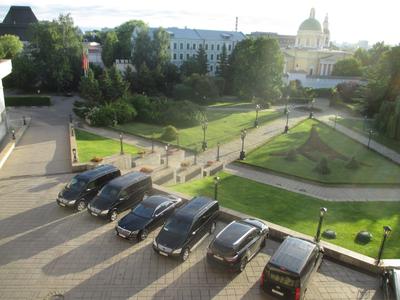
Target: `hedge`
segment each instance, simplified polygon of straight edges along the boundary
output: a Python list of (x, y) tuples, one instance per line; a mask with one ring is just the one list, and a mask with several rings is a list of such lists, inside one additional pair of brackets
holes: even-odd
[(50, 106), (51, 102), (50, 97), (46, 96), (23, 96), (19, 97), (14, 96), (10, 97), (5, 97), (5, 105), (8, 106)]

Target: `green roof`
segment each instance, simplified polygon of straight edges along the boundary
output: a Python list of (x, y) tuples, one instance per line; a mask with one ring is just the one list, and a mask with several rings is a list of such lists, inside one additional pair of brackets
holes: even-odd
[(299, 28), (299, 30), (304, 30), (319, 31), (321, 32), (322, 30), (321, 25), (319, 21), (313, 18), (309, 18), (302, 22), (302, 23)]

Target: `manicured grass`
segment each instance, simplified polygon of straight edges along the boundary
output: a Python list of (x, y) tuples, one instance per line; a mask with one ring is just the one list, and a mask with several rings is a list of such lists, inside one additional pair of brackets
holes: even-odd
[[(282, 134), (248, 154), (244, 163), (286, 174), (317, 181), (325, 183), (358, 184), (400, 184), (400, 166), (394, 163), (375, 152), (371, 150), (329, 127), (314, 120), (306, 120), (290, 130), (288, 134)], [(306, 142), (310, 135), (310, 132), (313, 125), (315, 126), (320, 138), (325, 145), (327, 145), (338, 153), (345, 156), (345, 160), (330, 157), (326, 152), (312, 152), (316, 159), (316, 162), (298, 153), (296, 157), (296, 161), (290, 161), (286, 159), (285, 153), (292, 149), (297, 149)], [(323, 175), (314, 170), (319, 161), (323, 157), (327, 157), (330, 174)], [(355, 169), (346, 168), (347, 163), (353, 156), (361, 164), (359, 168)]]
[(210, 106), (210, 107), (223, 108), (227, 108), (244, 109), (254, 109), (255, 111), (255, 104), (246, 102), (218, 102), (211, 105)]
[[(120, 142), (113, 140), (97, 135), (84, 131), (76, 129), (76, 137), (78, 149), (79, 162), (86, 162), (90, 161), (94, 157), (103, 157), (112, 155), (120, 153)], [(123, 146), (124, 153), (136, 154), (140, 150), (136, 147), (124, 143)]]
[[(318, 221), (320, 207), (326, 207), (328, 211), (324, 219), (322, 230), (329, 229), (335, 230), (337, 234), (337, 239), (327, 241), (371, 257), (377, 257), (383, 231), (382, 226), (387, 225), (392, 226), (393, 231), (387, 242), (384, 253), (384, 258), (398, 258), (400, 254), (400, 233), (399, 218), (400, 202), (333, 202), (320, 200), (307, 196), (287, 191), (222, 172), (218, 175), (221, 179), (218, 191), (218, 200), (222, 206), (257, 217), (311, 236), (315, 235)], [(214, 197), (214, 186), (212, 177), (207, 177), (199, 180), (173, 186), (172, 189), (192, 196), (201, 195)], [(362, 230), (367, 230), (373, 234), (373, 239), (368, 245), (361, 245), (354, 242), (356, 234)]]
[[(216, 111), (207, 111), (208, 126), (206, 134), (206, 138), (209, 148), (215, 147), (218, 142), (223, 143), (236, 138), (239, 138), (241, 130), (245, 128), (251, 128), (254, 126), (255, 112), (238, 112)], [(115, 128), (124, 132), (151, 138), (153, 133), (155, 139), (159, 140), (164, 128), (165, 127), (149, 124), (135, 122), (116, 126)], [(203, 137), (203, 131), (201, 125), (188, 128), (179, 128), (179, 145), (184, 148), (200, 150)], [(281, 116), (281, 113), (272, 111), (259, 113), (259, 123), (262, 124)], [(171, 143), (177, 145), (177, 140), (173, 141), (162, 141)]]
[(373, 120), (368, 120), (366, 124), (364, 126), (364, 122), (363, 120), (353, 119), (343, 119), (339, 118), (341, 119), (337, 119), (337, 123), (355, 131), (364, 135), (367, 136), (370, 134), (368, 132), (371, 128), (374, 132), (372, 139), (375, 141), (395, 151), (400, 152), (400, 141), (397, 141), (393, 139), (391, 139), (381, 134), (374, 129), (373, 124)]

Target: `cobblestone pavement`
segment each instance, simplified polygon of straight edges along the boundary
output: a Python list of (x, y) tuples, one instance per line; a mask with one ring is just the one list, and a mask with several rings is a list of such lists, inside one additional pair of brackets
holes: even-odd
[[(248, 265), (242, 274), (231, 273), (212, 268), (205, 262), (205, 249), (210, 241), (211, 236), (193, 252), (187, 262), (183, 263), (159, 256), (151, 248), (152, 239), (157, 232), (153, 232), (145, 242), (139, 243), (122, 240), (114, 234), (114, 223), (108, 223), (90, 216), (87, 212), (75, 213), (57, 206), (54, 200), (58, 192), (72, 175), (66, 174), (51, 176), (33, 176), (28, 179), (4, 179), (0, 181), (0, 299), (48, 299), (51, 295), (62, 294), (68, 299), (262, 299), (269, 299), (260, 291), (258, 280), (264, 265), (279, 243), (268, 240), (267, 245)], [(315, 274), (309, 286), (306, 299), (381, 299), (377, 278), (340, 265), (325, 259), (319, 272)], [(219, 223), (218, 230), (224, 225)]]

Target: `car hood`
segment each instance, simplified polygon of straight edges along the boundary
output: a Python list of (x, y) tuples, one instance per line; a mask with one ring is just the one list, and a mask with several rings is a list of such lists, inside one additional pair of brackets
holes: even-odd
[(90, 206), (101, 210), (105, 210), (109, 209), (114, 205), (115, 201), (112, 201), (106, 198), (98, 196), (96, 196), (90, 204), (92, 205)]
[(143, 229), (151, 220), (152, 219), (140, 217), (132, 213), (129, 213), (118, 222), (118, 226), (131, 231), (134, 231)]
[(174, 249), (182, 248), (185, 240), (186, 236), (172, 233), (162, 229), (156, 238), (156, 243), (169, 248)]
[(81, 193), (81, 191), (74, 190), (66, 188), (65, 188), (60, 192), (59, 196), (65, 199), (70, 200), (76, 200), (79, 196)]

